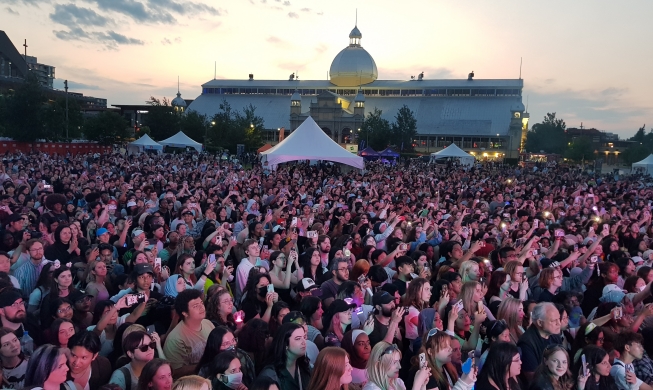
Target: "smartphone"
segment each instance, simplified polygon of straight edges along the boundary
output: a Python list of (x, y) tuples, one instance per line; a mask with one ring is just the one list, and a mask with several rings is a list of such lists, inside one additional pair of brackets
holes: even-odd
[(272, 209), (268, 209), (267, 214), (267, 215), (271, 215), (272, 213)]
[(522, 282), (526, 282), (527, 280), (527, 275), (525, 274), (523, 274), (522, 278)]
[(216, 259), (215, 254), (210, 254), (208, 257), (208, 259), (209, 263), (214, 264), (216, 263)]
[(473, 355), (474, 351), (471, 351), (470, 354), (472, 354), (471, 358), (469, 354), (468, 355), (468, 359), (464, 362), (462, 366), (462, 370), (464, 374), (468, 374), (472, 371), (474, 362)]
[(107, 207), (108, 210), (115, 211), (117, 208), (117, 206), (113, 204), (109, 204)]
[(361, 275), (358, 277), (358, 281), (359, 285), (363, 285), (365, 283), (366, 277), (365, 275)]
[(534, 225), (535, 228), (539, 228), (539, 220), (536, 219), (533, 221)]
[(565, 234), (564, 231), (565, 230), (557, 229), (555, 231), (555, 236), (558, 237), (564, 237)]
[(404, 316), (408, 315), (409, 313), (409, 311), (410, 307), (408, 306), (404, 306)]
[(297, 217), (293, 217), (292, 219), (291, 226), (297, 226), (298, 219)]
[(407, 244), (403, 243), (399, 246), (400, 251), (407, 251), (408, 247)]
[(597, 263), (598, 259), (598, 256), (594, 255), (593, 254), (590, 258), (590, 263)]
[(622, 312), (622, 308), (620, 306), (616, 306), (618, 307), (615, 307), (614, 312), (615, 319), (621, 319), (623, 314)]
[(578, 248), (579, 250), (578, 245), (578, 244), (574, 244), (574, 252), (578, 252)]
[(318, 236), (318, 232), (316, 231), (308, 231), (307, 234), (307, 238), (314, 238)]
[(581, 357), (583, 370), (583, 374), (584, 376), (588, 376), (588, 371), (585, 354), (584, 353)]
[(262, 248), (262, 250), (267, 251), (268, 249), (268, 245), (263, 245)]
[(273, 284), (269, 284), (267, 287), (267, 292), (270, 293), (274, 293), (274, 286)]
[(138, 299), (137, 295), (132, 294), (128, 294), (130, 295), (127, 295), (126, 302), (128, 306), (132, 306), (138, 303)]
[(163, 260), (159, 257), (156, 257), (154, 263), (155, 267), (161, 267), (162, 261)]
[(424, 352), (419, 354), (419, 361), (420, 369), (427, 367), (426, 357)]
[(148, 334), (152, 335), (151, 334), (156, 332), (155, 327), (154, 325), (150, 325), (146, 328), (147, 334)]
[(458, 312), (462, 311), (464, 307), (463, 304), (462, 300), (461, 300), (454, 305), (455, 306), (458, 308)]

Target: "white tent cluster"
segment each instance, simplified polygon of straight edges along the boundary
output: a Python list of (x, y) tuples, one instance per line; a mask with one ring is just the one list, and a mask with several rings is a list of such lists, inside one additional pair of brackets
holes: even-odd
[(632, 169), (633, 173), (637, 173), (648, 174), (652, 176), (653, 176), (653, 154), (650, 154), (649, 156), (642, 160), (636, 163), (632, 163)]
[(186, 135), (180, 130), (178, 133), (171, 137), (159, 142), (161, 145), (182, 148), (191, 147), (195, 149), (199, 152), (201, 152), (203, 147), (201, 143), (196, 142)]
[(193, 140), (180, 131), (173, 136), (165, 140), (158, 142), (154, 141), (148, 134), (143, 135), (142, 137), (128, 145), (127, 150), (130, 154), (139, 153), (148, 150), (155, 150), (161, 153), (164, 146), (178, 147), (179, 148), (191, 147), (195, 149), (199, 152), (202, 152), (203, 145)]
[(140, 153), (146, 150), (155, 150), (159, 152), (159, 153), (163, 150), (163, 146), (151, 139), (148, 134), (142, 135), (142, 137), (128, 145), (127, 150), (130, 154)]
[(474, 165), (475, 157), (465, 152), (456, 145), (452, 143), (441, 151), (437, 152), (431, 154), (431, 162), (441, 158), (455, 158), (459, 159), (461, 165), (465, 166), (469, 166)]
[(317, 160), (330, 161), (345, 164), (360, 169), (364, 169), (364, 162), (363, 158), (349, 152), (332, 140), (317, 124), (310, 115), (302, 124), (280, 143), (268, 150), (261, 153), (263, 163), (267, 163), (268, 168), (275, 169), (279, 164), (291, 161), (308, 160)]

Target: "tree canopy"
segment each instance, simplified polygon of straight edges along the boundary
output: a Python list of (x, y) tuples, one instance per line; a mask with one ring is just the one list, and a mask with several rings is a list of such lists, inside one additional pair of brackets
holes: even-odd
[(208, 133), (208, 142), (213, 145), (228, 149), (231, 153), (235, 153), (237, 148), (237, 144), (245, 144), (245, 150), (251, 150), (259, 148), (263, 143), (262, 132), (264, 128), (264, 119), (256, 114), (256, 108), (251, 104), (243, 109), (243, 111), (233, 110), (228, 102), (225, 99), (220, 105), (220, 111), (211, 118), (211, 122)]
[(538, 152), (543, 151), (546, 153), (564, 154), (567, 147), (567, 140), (565, 132), (566, 126), (564, 120), (556, 118), (556, 113), (547, 113), (542, 122), (533, 125), (532, 129), (527, 132), (526, 151), (531, 152)]

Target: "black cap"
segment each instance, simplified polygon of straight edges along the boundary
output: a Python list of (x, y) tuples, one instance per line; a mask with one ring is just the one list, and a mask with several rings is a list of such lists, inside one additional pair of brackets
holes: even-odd
[(373, 306), (387, 304), (392, 302), (394, 301), (394, 297), (389, 294), (389, 293), (385, 291), (381, 291), (374, 294), (373, 299)]
[(295, 323), (301, 325), (307, 323), (306, 319), (302, 312), (300, 311), (291, 311), (285, 316), (284, 317), (281, 324), (285, 324), (290, 322)]
[(81, 290), (72, 290), (67, 297), (73, 304), (82, 299), (86, 297), (89, 297), (93, 295), (88, 294)]
[(22, 221), (22, 215), (17, 213), (13, 213), (15, 214), (10, 215), (6, 220), (7, 223), (11, 223), (15, 222)]
[(2, 308), (13, 305), (17, 300), (22, 298), (22, 294), (21, 291), (15, 288), (8, 288), (0, 292), (0, 308)]
[(150, 273), (150, 274), (154, 275), (154, 271), (151, 265), (147, 263), (139, 263), (141, 264), (136, 264), (134, 267), (134, 272), (138, 275), (142, 275), (146, 273)]
[(348, 304), (348, 303), (341, 299), (335, 299), (331, 304), (328, 309), (329, 314), (332, 316), (338, 313), (348, 311), (346, 310), (352, 309), (357, 307), (357, 305), (353, 303), (352, 304)]

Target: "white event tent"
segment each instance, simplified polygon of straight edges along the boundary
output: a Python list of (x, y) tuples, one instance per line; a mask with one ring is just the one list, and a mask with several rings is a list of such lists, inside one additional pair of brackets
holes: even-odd
[(181, 131), (173, 136), (165, 140), (159, 142), (161, 145), (182, 148), (189, 147), (195, 148), (198, 152), (202, 152), (202, 144), (195, 141), (186, 135)]
[(461, 164), (461, 165), (468, 166), (474, 165), (475, 157), (465, 152), (456, 145), (457, 144), (452, 143), (441, 151), (437, 152), (431, 154), (431, 162), (433, 162), (437, 159), (444, 158), (458, 158)]
[(141, 152), (145, 150), (155, 150), (159, 151), (159, 152), (163, 150), (163, 146), (151, 139), (147, 133), (137, 140), (127, 145), (127, 150), (130, 154), (137, 153)]
[(653, 176), (653, 154), (650, 154), (649, 156), (642, 160), (636, 163), (632, 163), (632, 169), (633, 173), (639, 173), (648, 174), (652, 176)]
[(364, 169), (364, 162), (363, 158), (349, 152), (334, 141), (320, 128), (310, 115), (300, 126), (281, 142), (272, 148), (261, 153), (263, 163), (267, 162), (270, 169), (276, 169), (277, 165), (285, 162), (303, 160), (320, 160), (340, 163), (360, 169)]

